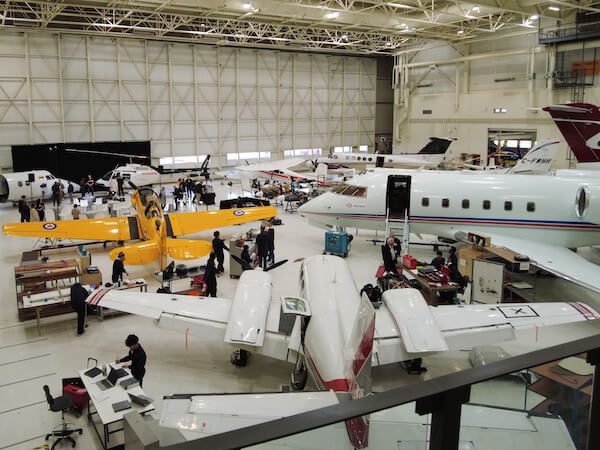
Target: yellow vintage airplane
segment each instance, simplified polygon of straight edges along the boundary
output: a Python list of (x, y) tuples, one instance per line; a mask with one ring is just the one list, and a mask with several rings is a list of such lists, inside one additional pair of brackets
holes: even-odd
[(10, 223), (3, 226), (4, 235), (52, 238), (63, 238), (120, 241), (142, 239), (143, 242), (116, 248), (109, 253), (112, 260), (122, 251), (126, 256), (126, 265), (142, 265), (160, 259), (161, 268), (165, 267), (167, 254), (177, 260), (185, 260), (196, 259), (206, 255), (212, 251), (212, 243), (207, 241), (175, 239), (175, 237), (221, 227), (274, 217), (278, 214), (274, 207), (256, 207), (236, 209), (163, 214), (157, 194), (149, 187), (142, 187), (134, 191), (132, 202), (137, 212), (136, 216), (110, 218), (71, 220), (51, 222)]

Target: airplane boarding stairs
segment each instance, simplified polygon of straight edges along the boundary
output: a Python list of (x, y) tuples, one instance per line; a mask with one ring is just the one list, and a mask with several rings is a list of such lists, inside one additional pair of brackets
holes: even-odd
[(409, 240), (410, 236), (409, 215), (408, 210), (405, 210), (402, 218), (395, 218), (390, 216), (389, 208), (386, 215), (386, 237), (389, 236), (391, 231), (395, 231), (394, 232), (396, 236), (400, 241), (402, 246), (402, 254), (409, 254)]

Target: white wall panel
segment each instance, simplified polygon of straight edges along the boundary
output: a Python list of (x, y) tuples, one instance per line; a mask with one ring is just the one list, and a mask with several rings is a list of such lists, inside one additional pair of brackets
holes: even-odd
[(150, 41), (79, 36), (0, 32), (0, 121), (0, 167), (10, 166), (10, 145), (59, 142), (123, 140), (151, 140), (153, 157), (211, 153), (215, 162), (226, 162), (226, 152), (271, 151), (273, 159), (280, 159), (286, 149), (320, 147), (326, 152), (337, 145), (373, 145), (374, 136), (376, 69), (375, 59), (231, 48)]

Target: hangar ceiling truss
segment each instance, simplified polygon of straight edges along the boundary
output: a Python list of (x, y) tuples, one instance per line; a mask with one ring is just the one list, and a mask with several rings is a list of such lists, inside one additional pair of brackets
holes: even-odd
[(457, 0), (230, 0), (117, 0), (110, 1), (90, 0), (84, 2), (31, 0), (27, 1), (0, 0), (0, 28), (70, 32), (195, 42), (221, 45), (255, 47), (351, 54), (392, 54), (403, 49), (417, 49), (432, 40), (458, 43), (486, 37), (497, 31), (507, 32), (536, 33), (540, 19), (566, 19), (575, 11), (600, 12), (590, 0), (577, 3), (573, 0), (475, 0), (468, 2)]

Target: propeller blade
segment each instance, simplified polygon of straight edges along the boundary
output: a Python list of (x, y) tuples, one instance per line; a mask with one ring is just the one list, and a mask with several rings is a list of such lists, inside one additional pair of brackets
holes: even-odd
[(285, 259), (277, 262), (270, 266), (265, 269), (263, 269), (264, 272), (269, 271), (278, 267), (284, 264), (289, 260)]
[(237, 256), (235, 255), (230, 255), (234, 260), (240, 264), (243, 270), (253, 270), (253, 267), (248, 263)]

